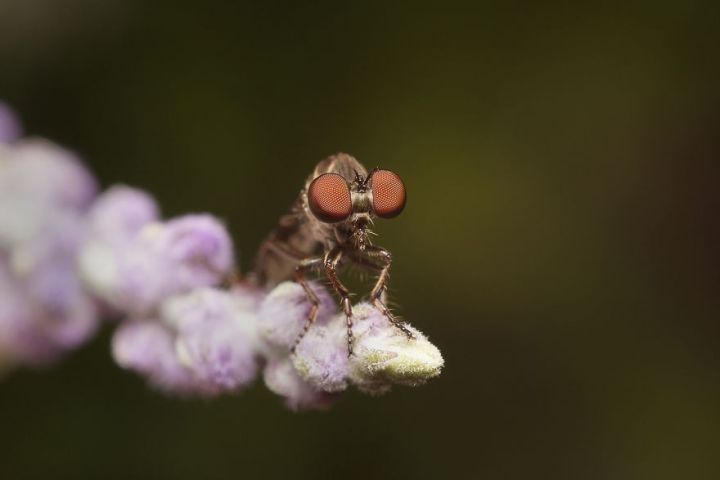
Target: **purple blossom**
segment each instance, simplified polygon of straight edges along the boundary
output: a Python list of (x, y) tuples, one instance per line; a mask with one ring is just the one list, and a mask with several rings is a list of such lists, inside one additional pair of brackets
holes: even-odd
[(159, 208), (154, 198), (146, 192), (138, 189), (123, 185), (114, 185), (104, 192), (95, 200), (87, 215), (88, 235), (96, 239), (107, 243), (123, 245), (130, 241), (139, 233), (142, 228), (150, 223), (158, 221), (160, 217)]
[(183, 365), (179, 360), (175, 352), (174, 337), (172, 331), (156, 320), (129, 320), (122, 323), (114, 333), (112, 341), (112, 354), (114, 359), (121, 367), (135, 371), (146, 377), (149, 383), (159, 389), (174, 393), (185, 395), (211, 396), (215, 394), (212, 388), (198, 380), (190, 369)]
[(294, 366), (300, 377), (318, 389), (327, 392), (338, 392), (346, 389), (348, 385), (347, 377), (349, 361), (348, 357), (347, 332), (344, 319), (340, 321), (335, 318), (326, 325), (319, 325), (315, 328), (311, 328), (298, 345), (295, 352), (291, 357)]
[[(258, 318), (260, 333), (265, 341), (272, 345), (288, 351), (294, 344), (301, 332), (311, 309), (311, 305), (304, 290), (299, 284), (292, 282), (284, 282), (270, 292), (259, 305)], [(315, 324), (317, 326), (321, 326), (327, 323), (336, 312), (336, 302), (327, 290), (313, 283), (311, 286), (317, 294), (320, 300), (320, 304)]]
[(66, 217), (77, 217), (82, 215), (97, 190), (96, 182), (84, 168), (77, 158), (67, 151), (49, 142), (42, 140), (22, 140), (12, 145), (0, 146), (0, 247), (11, 248), (36, 238), (54, 235), (57, 230), (65, 228)]
[[(169, 296), (189, 292), (195, 288), (217, 285), (231, 273), (234, 264), (232, 242), (223, 224), (211, 215), (187, 215), (165, 222), (151, 221), (155, 215), (154, 204), (137, 191), (112, 189), (107, 193), (114, 198), (100, 197), (99, 212), (92, 209), (89, 216), (88, 234), (79, 256), (80, 269), (87, 286), (95, 295), (116, 309), (138, 315), (151, 313)], [(109, 211), (110, 215), (103, 215), (102, 211)]]
[(98, 326), (96, 305), (84, 290), (71, 263), (65, 258), (46, 262), (28, 278), (24, 285), (28, 304), (33, 305), (37, 318), (44, 319), (41, 330), (60, 350), (68, 350), (80, 346), (94, 334)]
[[(378, 394), (388, 391), (393, 384), (416, 386), (439, 374), (443, 365), (443, 359), (438, 349), (428, 341), (422, 333), (407, 324), (416, 338), (410, 340), (401, 332), (379, 311), (367, 302), (353, 306), (353, 355), (348, 358), (346, 321), (343, 314), (339, 314), (326, 289), (315, 284), (311, 287), (321, 299), (322, 306), (316, 322), (298, 344), (294, 354), (289, 351), (304, 323), (311, 305), (301, 286), (295, 283), (287, 282), (277, 286), (262, 302), (258, 315), (260, 336), (271, 346), (270, 363), (276, 371), (265, 372), (265, 381), (269, 388), (287, 399), (288, 404), (296, 408), (313, 407), (314, 403), (306, 400), (321, 392), (329, 394), (343, 391), (351, 384), (366, 393)], [(292, 366), (293, 376), (287, 372), (288, 365)]]
[(252, 305), (247, 305), (241, 293), (209, 288), (199, 288), (188, 294), (170, 298), (162, 305), (162, 321), (177, 332), (176, 351), (182, 363), (194, 371), (199, 378), (223, 391), (233, 391), (248, 384), (256, 377), (258, 362), (255, 313)]
[(333, 320), (337, 312), (336, 302), (326, 289), (315, 283), (309, 284), (320, 300), (320, 305), (315, 322), (297, 346), (296, 355), (290, 357), (290, 349), (295, 343), (302, 330), (311, 309), (311, 305), (302, 286), (294, 282), (283, 282), (268, 294), (260, 305), (258, 312), (259, 333), (268, 344), (275, 348), (276, 355), (287, 357), (303, 379), (313, 385), (313, 388), (327, 392), (340, 391), (346, 389), (345, 375), (347, 371), (347, 342), (346, 331), (343, 326)]
[(74, 153), (44, 139), (22, 139), (7, 147), (5, 153), (7, 160), (4, 170), (2, 192), (20, 201), (39, 202), (61, 208), (84, 209), (91, 203), (97, 192), (97, 182)]
[(93, 197), (96, 187), (94, 179), (71, 153), (49, 142), (38, 140), (21, 140), (12, 144), (0, 146), (0, 256), (2, 260), (0, 290), (0, 355), (6, 364), (21, 364), (40, 365), (50, 363), (67, 351), (77, 347), (89, 339), (96, 330), (98, 322), (95, 302), (83, 288), (78, 278), (74, 259), (82, 237), (84, 222), (84, 210)]
[(186, 286), (190, 288), (211, 285), (218, 283), (231, 273), (234, 265), (234, 257), (232, 241), (227, 231), (222, 223), (212, 215), (204, 214), (191, 214), (179, 217), (166, 222), (165, 228), (155, 234), (148, 235), (147, 243), (155, 254), (165, 256), (170, 264), (175, 265), (176, 269), (173, 273), (180, 289)]
[(122, 323), (115, 333), (113, 339), (113, 356), (119, 365), (145, 376), (152, 385), (164, 391), (186, 395), (213, 396), (228, 392), (238, 391), (253, 381), (257, 373), (259, 359), (253, 305), (248, 303), (248, 297), (255, 296), (254, 292), (229, 291), (210, 288), (199, 288), (188, 294), (170, 297), (161, 305), (159, 318), (148, 320), (129, 320)]
[[(220, 283), (230, 275), (234, 262), (232, 242), (223, 224), (211, 215), (188, 215), (160, 222), (157, 204), (148, 193), (125, 186), (115, 186), (99, 197), (87, 215), (86, 235), (78, 260), (85, 286), (121, 317), (154, 319), (141, 321), (125, 319), (117, 331), (114, 343), (114, 355), (118, 363), (147, 377), (150, 383), (168, 392), (208, 396), (238, 390), (251, 382), (256, 375), (259, 361), (255, 315), (260, 293), (247, 289), (222, 290), (209, 287)], [(157, 349), (156, 354), (148, 352), (147, 344)]]
[(435, 376), (439, 375), (444, 365), (444, 361), (440, 352), (420, 331), (408, 324), (404, 325), (413, 333), (414, 339), (410, 340), (401, 331), (391, 324), (381, 312), (368, 303), (362, 303), (354, 306), (354, 353), (350, 360), (348, 376), (350, 382), (366, 393), (384, 393), (394, 384), (413, 386), (422, 385)]
[(289, 357), (273, 359), (269, 359), (263, 373), (264, 382), (271, 391), (283, 397), (288, 408), (295, 410), (318, 409), (328, 409), (337, 398), (337, 395), (323, 391), (314, 387), (299, 376)]

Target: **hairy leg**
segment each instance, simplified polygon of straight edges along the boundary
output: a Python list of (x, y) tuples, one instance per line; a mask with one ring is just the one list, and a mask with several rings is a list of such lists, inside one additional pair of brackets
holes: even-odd
[(360, 259), (360, 264), (379, 271), (375, 285), (370, 294), (370, 300), (373, 304), (392, 324), (406, 335), (410, 339), (414, 338), (412, 332), (407, 328), (403, 322), (396, 318), (385, 304), (384, 300), (392, 259), (391, 253), (387, 250), (380, 247), (371, 247), (365, 250), (364, 258)]
[(302, 260), (295, 270), (295, 279), (302, 287), (312, 305), (310, 311), (301, 331), (290, 350), (294, 353), (297, 346), (315, 321), (318, 313), (320, 303), (319, 299), (310, 286), (306, 278), (306, 272), (318, 269), (323, 265), (323, 257), (317, 257)]
[(347, 331), (348, 356), (352, 355), (353, 351), (352, 312), (352, 308), (350, 300), (350, 292), (340, 281), (337, 275), (337, 267), (343, 256), (342, 250), (336, 247), (328, 252), (325, 256), (324, 261), (325, 272), (334, 289), (340, 297), (340, 305), (346, 317)]

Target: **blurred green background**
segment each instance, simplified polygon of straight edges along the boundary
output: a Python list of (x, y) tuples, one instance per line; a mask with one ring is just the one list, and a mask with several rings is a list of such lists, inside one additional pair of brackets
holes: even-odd
[(114, 366), (107, 351), (110, 329), (52, 371), (19, 371), (0, 384), (0, 478), (207, 479), (234, 478), (720, 479), (720, 194), (720, 15), (715, 1), (652, 2), (598, 6), (583, 2), (353, 2), (214, 2), (118, 0), (0, 0), (0, 97), (21, 111), (28, 133), (49, 137), (80, 152), (105, 186), (121, 181), (153, 191), (167, 215), (208, 210), (227, 220), (245, 269), (260, 241), (292, 201), (316, 161), (339, 150), (401, 173), (409, 189), (409, 206), (399, 219), (379, 222), (380, 243), (395, 254), (392, 292), (402, 314), (440, 346), (446, 359), (445, 373), (423, 388), (398, 388), (380, 399), (350, 393), (329, 413), (291, 413), (261, 383), (238, 397), (209, 402), (170, 399), (148, 389), (139, 378)]

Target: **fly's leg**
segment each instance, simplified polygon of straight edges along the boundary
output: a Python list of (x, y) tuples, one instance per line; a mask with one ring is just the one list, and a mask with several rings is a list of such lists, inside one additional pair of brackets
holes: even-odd
[(384, 295), (387, 285), (392, 258), (391, 253), (383, 248), (377, 247), (373, 247), (365, 252), (373, 264), (380, 271), (375, 285), (370, 294), (370, 299), (373, 304), (390, 322), (394, 326), (404, 333), (410, 339), (414, 338), (412, 332), (407, 328), (403, 322), (396, 318), (384, 303)]
[(352, 319), (352, 309), (350, 299), (350, 291), (339, 281), (336, 270), (339, 263), (343, 255), (343, 251), (336, 247), (328, 252), (324, 258), (324, 265), (326, 274), (334, 289), (341, 298), (340, 305), (346, 317), (347, 331), (348, 357), (352, 356), (353, 350), (353, 340), (354, 340), (352, 328), (353, 324)]
[(385, 304), (380, 298), (376, 298), (372, 300), (373, 305), (389, 320), (391, 324), (405, 334), (408, 339), (413, 339), (415, 338), (412, 332), (406, 327), (404, 323), (394, 316)]
[(296, 339), (290, 351), (294, 353), (297, 346), (315, 321), (318, 313), (320, 303), (319, 299), (310, 286), (305, 276), (306, 272), (320, 268), (323, 263), (323, 257), (317, 257), (302, 260), (295, 270), (295, 279), (302, 287), (312, 305), (309, 313), (302, 330)]

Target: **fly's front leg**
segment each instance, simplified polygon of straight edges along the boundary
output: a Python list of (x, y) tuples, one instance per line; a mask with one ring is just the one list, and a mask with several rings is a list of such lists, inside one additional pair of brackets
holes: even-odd
[(405, 324), (395, 317), (385, 304), (383, 300), (388, 280), (392, 257), (390, 252), (380, 247), (372, 247), (366, 251), (366, 255), (371, 262), (367, 264), (375, 267), (380, 271), (375, 285), (370, 294), (370, 299), (373, 304), (394, 326), (400, 330), (410, 339), (414, 338), (413, 334), (405, 325)]
[(336, 270), (339, 263), (342, 258), (343, 254), (342, 250), (336, 247), (328, 252), (324, 258), (324, 265), (326, 274), (334, 289), (341, 298), (341, 307), (346, 317), (347, 329), (348, 356), (351, 356), (353, 352), (352, 309), (349, 290), (339, 281)]
[(290, 350), (294, 353), (297, 346), (315, 321), (318, 313), (320, 303), (319, 299), (310, 286), (305, 276), (306, 272), (320, 268), (323, 264), (323, 257), (316, 257), (302, 260), (295, 270), (295, 279), (302, 287), (312, 305), (310, 311), (301, 331)]

